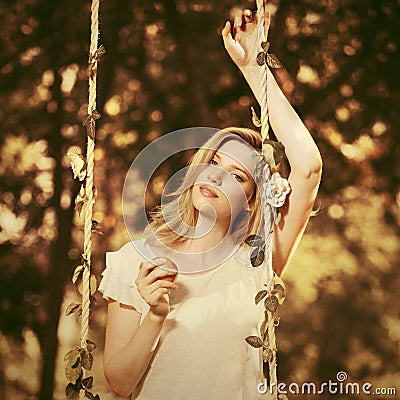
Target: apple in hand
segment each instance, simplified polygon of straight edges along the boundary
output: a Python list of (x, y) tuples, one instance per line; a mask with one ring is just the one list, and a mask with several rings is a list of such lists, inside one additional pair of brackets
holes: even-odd
[(168, 258), (164, 257), (157, 257), (152, 260), (155, 264), (155, 268), (159, 268), (163, 270), (164, 271), (168, 271), (169, 273), (168, 275), (158, 278), (161, 279), (166, 280), (172, 282), (173, 282), (177, 279), (178, 273), (178, 269), (175, 263)]

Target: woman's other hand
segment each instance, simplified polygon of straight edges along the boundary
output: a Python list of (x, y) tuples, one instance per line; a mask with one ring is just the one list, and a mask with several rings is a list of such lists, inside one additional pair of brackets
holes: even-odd
[[(222, 31), (222, 36), (225, 48), (232, 59), (239, 68), (242, 69), (253, 66), (258, 66), (256, 60), (257, 55), (261, 50), (261, 43), (258, 43), (257, 25), (257, 21), (251, 10), (247, 9), (243, 11), (239, 10), (235, 12), (233, 24), (233, 36), (232, 33), (232, 25), (230, 21), (227, 21)], [(265, 38), (267, 35), (270, 23), (270, 17), (269, 12), (265, 12)], [(266, 1), (264, 3), (264, 8), (265, 10)]]
[(135, 282), (139, 293), (149, 306), (153, 314), (159, 317), (165, 318), (168, 314), (170, 310), (169, 301), (169, 294), (171, 289), (175, 290), (179, 287), (174, 282), (176, 276), (176, 272), (170, 272), (176, 270), (176, 267), (170, 260), (166, 259), (163, 260), (159, 258), (156, 263), (151, 263), (144, 260), (140, 265), (138, 276)]

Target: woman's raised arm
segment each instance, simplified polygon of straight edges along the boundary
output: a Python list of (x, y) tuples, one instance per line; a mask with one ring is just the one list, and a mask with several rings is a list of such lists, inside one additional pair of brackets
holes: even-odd
[[(283, 93), (269, 69), (267, 73), (267, 97), (269, 112), (270, 124), (278, 140), (284, 144), (286, 153), (291, 169), (289, 180), (291, 191), (288, 200), (281, 209), (282, 218), (274, 234), (274, 242), (273, 265), (276, 272), (281, 274), (298, 244), (306, 226), (314, 204), (321, 178), (322, 164), (320, 153), (308, 130)], [(240, 69), (258, 101), (260, 100), (261, 80), (260, 67), (256, 62), (257, 53), (261, 50), (261, 45), (257, 40), (257, 27), (250, 10), (236, 13), (234, 23), (234, 35), (231, 34), (231, 22), (227, 22), (222, 32), (225, 48), (232, 59)], [(267, 12), (265, 16), (267, 30), (269, 26), (270, 16)]]

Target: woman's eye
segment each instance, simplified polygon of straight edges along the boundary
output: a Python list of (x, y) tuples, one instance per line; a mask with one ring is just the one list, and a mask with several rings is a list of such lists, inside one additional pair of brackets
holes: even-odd
[(242, 182), (244, 181), (242, 177), (240, 175), (236, 174), (232, 174), (232, 175), (238, 182)]
[(211, 159), (209, 163), (209, 164), (214, 165), (218, 165), (217, 161), (215, 159)]

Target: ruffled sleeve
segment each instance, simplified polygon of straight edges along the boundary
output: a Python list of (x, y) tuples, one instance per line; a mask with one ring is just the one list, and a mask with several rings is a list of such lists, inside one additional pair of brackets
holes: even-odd
[(106, 267), (102, 274), (102, 279), (99, 286), (99, 290), (107, 300), (113, 299), (123, 304), (134, 307), (139, 313), (143, 314), (148, 311), (149, 306), (140, 295), (137, 290), (135, 283), (138, 273), (140, 264), (143, 258), (137, 251), (131, 241), (123, 246), (117, 251), (106, 253)]

